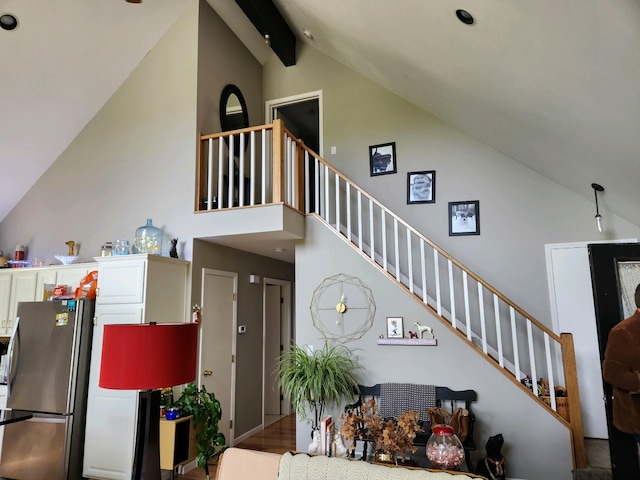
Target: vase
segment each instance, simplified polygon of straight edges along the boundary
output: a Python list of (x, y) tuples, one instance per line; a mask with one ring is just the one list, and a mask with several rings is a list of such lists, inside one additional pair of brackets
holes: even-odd
[(381, 450), (376, 450), (375, 454), (374, 455), (374, 462), (379, 463), (391, 464), (395, 464), (395, 458), (396, 456), (391, 453), (387, 451)]
[(427, 443), (426, 450), (427, 457), (431, 463), (431, 468), (436, 469), (451, 470), (458, 471), (465, 458), (464, 450), (462, 445), (454, 430), (450, 425), (441, 424), (437, 424), (432, 427), (433, 432)]
[(152, 224), (152, 219), (147, 219), (147, 223), (136, 230), (134, 244), (134, 253), (145, 253), (157, 255), (161, 255), (162, 251), (162, 234), (161, 230)]

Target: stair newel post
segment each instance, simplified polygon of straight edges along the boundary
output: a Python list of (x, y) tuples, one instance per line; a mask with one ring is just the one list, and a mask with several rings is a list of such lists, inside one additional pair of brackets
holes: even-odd
[(285, 164), (284, 122), (280, 119), (275, 119), (273, 123), (272, 156), (272, 171), (273, 193), (272, 203), (277, 204), (284, 203), (285, 195), (285, 183), (284, 179), (285, 171)]
[(563, 361), (568, 403), (569, 417), (572, 435), (572, 446), (574, 462), (574, 467), (580, 469), (587, 468), (586, 454), (580, 404), (579, 390), (573, 337), (571, 333), (561, 333)]

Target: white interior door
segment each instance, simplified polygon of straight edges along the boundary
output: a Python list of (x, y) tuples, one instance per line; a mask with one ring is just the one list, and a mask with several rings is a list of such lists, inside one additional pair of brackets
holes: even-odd
[(280, 404), (280, 390), (277, 383), (277, 377), (274, 373), (276, 369), (280, 353), (281, 337), (281, 286), (277, 285), (265, 285), (265, 323), (264, 346), (265, 353), (264, 366), (264, 415), (278, 415), (281, 413)]
[(594, 302), (587, 246), (587, 242), (581, 243), (546, 245), (546, 250), (551, 312), (556, 333), (572, 333), (574, 342), (583, 426), (585, 437), (592, 438), (608, 439), (601, 365), (600, 361)]
[(224, 434), (228, 446), (234, 446), (234, 431), (233, 427), (235, 399), (235, 361), (234, 363), (236, 344), (235, 335), (237, 319), (236, 312), (237, 274), (207, 269), (203, 269), (201, 301), (201, 336), (199, 377), (200, 383), (220, 401), (222, 412), (222, 417), (219, 423), (219, 431)]

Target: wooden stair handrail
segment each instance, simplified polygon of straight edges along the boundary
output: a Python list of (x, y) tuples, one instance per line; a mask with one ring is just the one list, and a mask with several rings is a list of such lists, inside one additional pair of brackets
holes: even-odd
[[(362, 196), (377, 207), (387, 212), (399, 223), (453, 264), (515, 311), (561, 346), (568, 401), (569, 421), (564, 419), (546, 403), (541, 402), (547, 410), (568, 426), (571, 432), (573, 461), (575, 468), (586, 468), (587, 464), (580, 405), (579, 390), (573, 338), (570, 333), (557, 334), (528, 313), (451, 255), (370, 195), (366, 191), (327, 162), (286, 129), (282, 120), (276, 119), (272, 124), (257, 126), (214, 134), (200, 135), (200, 146), (206, 140), (272, 129), (273, 133), (272, 146), (272, 154), (273, 204), (285, 203), (285, 134), (296, 144), (295, 160), (297, 176), (296, 180), (298, 206), (304, 203), (304, 188), (302, 170), (305, 151), (314, 159), (346, 183), (357, 189)], [(537, 395), (527, 388), (512, 374), (499, 365), (496, 359), (487, 354), (470, 340), (446, 318), (440, 315), (433, 306), (421, 301), (420, 302), (432, 315), (441, 320), (444, 324), (485, 358), (515, 384), (532, 396), (539, 399)], [(418, 296), (392, 275), (374, 261), (379, 270), (398, 283), (406, 291), (415, 298), (419, 300)], [(305, 213), (304, 208), (297, 207), (301, 213)], [(370, 258), (365, 254), (358, 250), (361, 255)]]

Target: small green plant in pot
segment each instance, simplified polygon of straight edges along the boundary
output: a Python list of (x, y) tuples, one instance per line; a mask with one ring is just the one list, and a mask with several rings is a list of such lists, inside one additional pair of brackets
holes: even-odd
[[(325, 341), (323, 348), (316, 350), (310, 354), (302, 347), (294, 344), (280, 357), (277, 368), (278, 380), (284, 395), (289, 398), (294, 409), (301, 419), (312, 425), (312, 431), (319, 429), (319, 420), (323, 416), (325, 407), (333, 406), (341, 407), (341, 403), (346, 399), (352, 399), (358, 390), (358, 375), (361, 369), (359, 362), (349, 349), (343, 345), (335, 345), (331, 346)], [(313, 412), (313, 419), (308, 416), (309, 411)]]
[(190, 383), (175, 402), (174, 406), (178, 408), (183, 416), (192, 415), (193, 417), (194, 426), (198, 432), (196, 439), (198, 447), (198, 454), (197, 461), (198, 467), (204, 469), (208, 479), (209, 478), (208, 465), (208, 460), (220, 454), (225, 448), (224, 446), (226, 442), (223, 434), (218, 431), (218, 424), (221, 418), (222, 412), (220, 403), (212, 392), (208, 392), (203, 384), (199, 389), (196, 383)]

